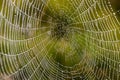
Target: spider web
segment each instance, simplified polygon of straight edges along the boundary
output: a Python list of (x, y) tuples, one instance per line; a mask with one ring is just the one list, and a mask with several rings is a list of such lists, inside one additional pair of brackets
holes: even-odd
[[(115, 12), (111, 6), (110, 0), (0, 0), (0, 71), (1, 75), (0, 80), (3, 76), (5, 80), (63, 80), (120, 80), (120, 50), (119, 52), (120, 44), (120, 35), (119, 28), (120, 24), (118, 20), (116, 15), (119, 14), (119, 10)], [(62, 26), (66, 27), (65, 30), (61, 29), (61, 30), (53, 27), (64, 25)], [(60, 37), (60, 40), (56, 39)], [(64, 32), (61, 31), (66, 31)], [(64, 33), (64, 38), (63, 36)]]

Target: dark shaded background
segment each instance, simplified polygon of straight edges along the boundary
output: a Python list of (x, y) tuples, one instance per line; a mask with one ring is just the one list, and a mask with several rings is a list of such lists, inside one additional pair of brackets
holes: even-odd
[(112, 6), (114, 10), (119, 10), (120, 8), (120, 0), (110, 0)]

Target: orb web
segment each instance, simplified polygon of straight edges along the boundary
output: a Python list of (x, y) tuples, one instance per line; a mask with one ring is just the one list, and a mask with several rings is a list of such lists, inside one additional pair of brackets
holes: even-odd
[(120, 39), (120, 35), (119, 28), (120, 24), (119, 20), (117, 16), (120, 12), (119, 10), (115, 11), (112, 6), (110, 0), (0, 0), (0, 79), (11, 80), (120, 80), (120, 53), (119, 49)]

